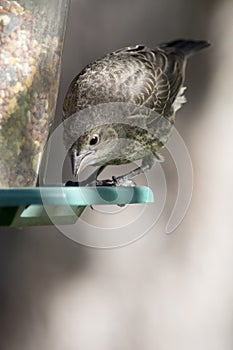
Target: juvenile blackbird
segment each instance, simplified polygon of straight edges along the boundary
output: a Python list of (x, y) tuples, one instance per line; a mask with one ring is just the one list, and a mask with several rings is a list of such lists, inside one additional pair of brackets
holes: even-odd
[[(81, 169), (88, 165), (99, 166), (98, 170), (87, 180), (85, 184), (104, 185), (108, 184), (125, 185), (132, 185), (132, 177), (150, 168), (156, 159), (161, 162), (162, 158), (158, 152), (165, 144), (170, 134), (176, 112), (186, 100), (183, 94), (185, 89), (183, 85), (184, 81), (187, 58), (198, 51), (209, 46), (206, 41), (184, 40), (177, 40), (159, 45), (153, 50), (142, 45), (123, 48), (109, 54), (86, 66), (71, 83), (66, 95), (63, 106), (63, 120), (67, 121), (70, 116), (74, 114), (74, 122), (69, 124), (65, 132), (66, 136), (73, 133), (74, 129), (82, 128), (82, 122), (78, 112), (85, 110), (90, 112), (86, 120), (85, 130), (77, 136), (69, 147), (73, 175), (77, 176)], [(111, 180), (102, 181), (96, 180), (99, 173), (108, 165), (120, 165), (142, 159), (142, 165), (129, 173)], [(95, 105), (102, 107), (96, 109)], [(112, 109), (115, 104), (117, 108)]]

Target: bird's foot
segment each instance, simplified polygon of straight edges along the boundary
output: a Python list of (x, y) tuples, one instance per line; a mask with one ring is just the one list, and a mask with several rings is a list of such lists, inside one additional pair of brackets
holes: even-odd
[(87, 186), (97, 186), (95, 187), (102, 186), (120, 186), (129, 187), (136, 186), (136, 184), (134, 181), (123, 176), (121, 176), (117, 177), (113, 176), (112, 179), (98, 180), (97, 179), (87, 184)]
[(116, 186), (116, 182), (112, 179), (113, 180), (108, 179), (104, 180), (97, 180), (97, 179), (88, 183), (84, 182), (72, 181), (67, 181), (65, 185), (66, 186), (86, 187), (85, 186), (91, 187), (108, 186)]
[(116, 177), (114, 176), (113, 175), (112, 179), (101, 180), (97, 180), (92, 183), (93, 184), (88, 184), (88, 186), (118, 186), (131, 187), (136, 186), (136, 183), (134, 181), (123, 176)]
[(115, 187), (116, 186), (133, 187), (136, 186), (136, 183), (131, 179), (124, 176), (121, 176), (117, 177), (113, 176), (112, 179), (115, 183)]
[(97, 179), (93, 181), (86, 186), (97, 186), (95, 187), (104, 186), (115, 186), (115, 181), (113, 179), (97, 180)]
[(122, 176), (117, 177), (113, 176), (112, 179), (98, 180), (91, 181), (90, 183), (86, 183), (75, 181), (76, 182), (71, 181), (67, 181), (66, 184), (66, 186), (86, 186), (90, 187), (109, 186), (116, 186), (131, 187), (136, 186), (136, 184), (133, 180), (126, 177)]

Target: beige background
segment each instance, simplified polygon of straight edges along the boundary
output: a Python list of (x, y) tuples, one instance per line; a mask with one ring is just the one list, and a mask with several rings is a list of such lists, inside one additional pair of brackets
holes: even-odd
[(7, 350), (67, 349), (104, 350), (112, 349), (177, 350), (231, 350), (233, 346), (233, 278), (232, 274), (233, 258), (232, 252), (233, 240), (232, 218), (233, 176), (232, 150), (233, 102), (232, 64), (233, 60), (233, 2), (229, 0), (201, 0), (195, 1), (173, 0), (120, 0), (116, 1), (102, 0), (72, 0), (65, 45), (57, 117), (59, 122), (62, 99), (71, 79), (90, 61), (108, 52), (126, 45), (143, 43), (151, 47), (157, 43), (179, 37), (208, 39), (212, 44), (212, 48), (190, 60), (186, 78), (188, 104), (180, 111), (176, 126), (186, 143), (192, 158), (195, 180), (193, 197), (189, 211), (182, 223), (171, 236), (164, 235), (164, 226), (174, 203), (177, 185), (177, 176), (170, 160), (164, 165), (168, 183), (168, 195), (165, 209), (159, 222), (148, 234), (136, 242), (123, 248), (111, 250), (98, 250), (80, 246), (65, 237), (55, 228), (41, 228), (20, 230), (0, 228), (0, 349)]

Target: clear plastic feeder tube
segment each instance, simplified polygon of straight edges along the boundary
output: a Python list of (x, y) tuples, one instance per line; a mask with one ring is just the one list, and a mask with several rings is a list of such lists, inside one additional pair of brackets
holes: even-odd
[(54, 116), (59, 83), (61, 58), (69, 0), (39, 0), (35, 1), (27, 0), (12, 1), (8, 0), (0, 0), (0, 130), (0, 187), (20, 187), (35, 186), (43, 152)]

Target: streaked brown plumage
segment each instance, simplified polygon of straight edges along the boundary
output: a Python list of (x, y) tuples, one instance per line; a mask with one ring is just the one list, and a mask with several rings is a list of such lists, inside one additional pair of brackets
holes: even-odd
[[(63, 120), (74, 114), (88, 107), (105, 103), (118, 102), (129, 103), (138, 106), (143, 106), (155, 111), (173, 123), (176, 110), (180, 108), (184, 100), (183, 94), (184, 90), (183, 85), (185, 74), (185, 68), (188, 57), (194, 53), (210, 45), (205, 41), (183, 40), (177, 40), (172, 42), (159, 45), (153, 50), (141, 45), (123, 48), (98, 59), (84, 68), (80, 74), (72, 81), (65, 98), (63, 106)], [(87, 150), (87, 145), (78, 144), (78, 139), (74, 146), (76, 150), (77, 157), (82, 153), (82, 145)], [(145, 134), (144, 142), (147, 142)], [(77, 174), (78, 169), (74, 170)]]

